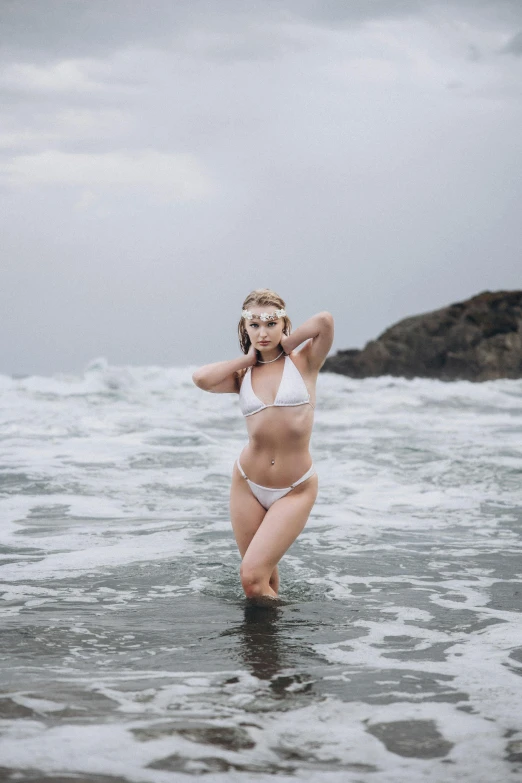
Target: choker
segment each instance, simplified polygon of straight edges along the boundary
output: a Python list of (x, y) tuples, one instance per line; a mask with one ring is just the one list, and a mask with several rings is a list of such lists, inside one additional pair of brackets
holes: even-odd
[(258, 363), (270, 363), (274, 362), (278, 359), (284, 354), (284, 350), (282, 350), (280, 354), (278, 356), (271, 360), (267, 361), (257, 360)]

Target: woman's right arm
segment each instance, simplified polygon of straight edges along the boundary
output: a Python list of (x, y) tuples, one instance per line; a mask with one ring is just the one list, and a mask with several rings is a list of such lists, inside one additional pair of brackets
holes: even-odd
[(205, 365), (195, 371), (192, 376), (193, 382), (200, 388), (206, 391), (217, 393), (233, 393), (239, 391), (238, 372), (251, 366), (257, 361), (257, 355), (255, 350), (252, 345), (247, 354), (235, 359)]

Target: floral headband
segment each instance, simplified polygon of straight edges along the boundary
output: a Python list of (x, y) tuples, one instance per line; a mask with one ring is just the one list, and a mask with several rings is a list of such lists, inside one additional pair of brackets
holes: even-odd
[(266, 321), (275, 320), (282, 317), (286, 316), (286, 311), (283, 309), (279, 309), (271, 313), (264, 312), (258, 315), (253, 314), (250, 310), (242, 310), (242, 318), (249, 320), (256, 318), (262, 321)]

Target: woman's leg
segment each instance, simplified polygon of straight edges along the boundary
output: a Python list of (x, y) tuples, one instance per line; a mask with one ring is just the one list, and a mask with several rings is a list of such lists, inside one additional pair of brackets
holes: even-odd
[(304, 528), (317, 496), (318, 479), (316, 474), (270, 506), (250, 542), (243, 558), (241, 569), (241, 580), (247, 597), (273, 596), (274, 592), (270, 587), (270, 576), (281, 558)]
[[(246, 481), (242, 478), (236, 465), (234, 465), (230, 498), (230, 513), (233, 530), (241, 557), (243, 558), (266, 513), (265, 509), (253, 495)], [(276, 564), (270, 575), (269, 584), (271, 589), (270, 594), (276, 596), (279, 589), (279, 576)]]

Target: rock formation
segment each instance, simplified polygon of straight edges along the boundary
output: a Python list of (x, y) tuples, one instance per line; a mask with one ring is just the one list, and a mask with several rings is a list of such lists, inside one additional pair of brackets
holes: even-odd
[(483, 292), (467, 300), (427, 313), (407, 318), (390, 327), (375, 340), (369, 341), (363, 349), (342, 350), (327, 359), (321, 371), (338, 373), (357, 378), (385, 375), (408, 377), (425, 377), (452, 380), (484, 381), (502, 378), (522, 378), (522, 291), (515, 291)]

